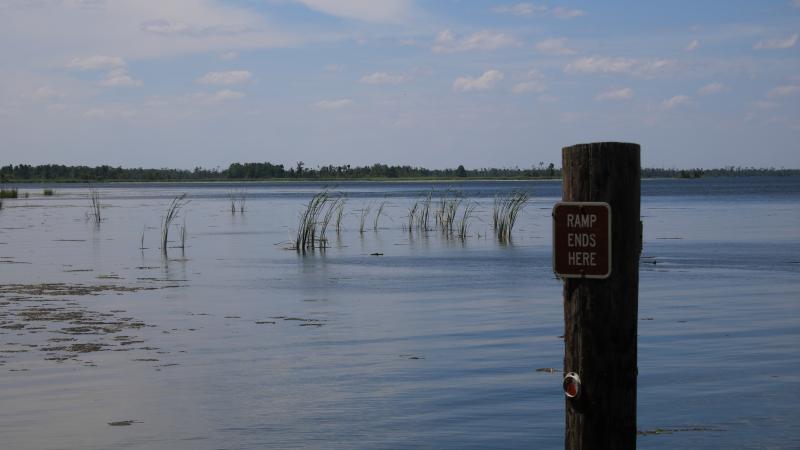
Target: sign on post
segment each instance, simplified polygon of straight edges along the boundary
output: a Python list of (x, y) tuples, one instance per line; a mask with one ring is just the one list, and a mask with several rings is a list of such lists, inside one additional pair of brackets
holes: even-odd
[(611, 271), (611, 211), (608, 203), (592, 202), (559, 202), (553, 208), (553, 258), (554, 272), (558, 277), (567, 278), (607, 278)]

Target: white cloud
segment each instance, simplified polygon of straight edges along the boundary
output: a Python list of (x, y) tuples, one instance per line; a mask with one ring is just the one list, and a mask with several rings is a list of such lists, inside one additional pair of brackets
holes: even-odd
[(694, 39), (687, 44), (685, 48), (686, 51), (693, 51), (697, 49), (700, 45), (700, 44), (699, 40), (695, 39)]
[(545, 13), (548, 9), (546, 6), (536, 5), (532, 3), (517, 3), (519, 4), (497, 6), (492, 9), (494, 12), (510, 14), (520, 16), (532, 16), (539, 13)]
[(540, 80), (530, 80), (517, 83), (512, 89), (513, 94), (533, 93), (539, 93), (544, 92), (547, 88), (546, 84)]
[(106, 108), (92, 108), (85, 111), (83, 115), (90, 118), (110, 119), (129, 118), (134, 116), (138, 113), (136, 110), (127, 108), (111, 107)]
[(550, 39), (546, 39), (536, 44), (536, 49), (543, 53), (554, 55), (569, 55), (577, 53), (566, 46), (567, 38), (552, 38)]
[(323, 100), (316, 103), (314, 105), (315, 108), (321, 110), (331, 110), (344, 108), (353, 105), (354, 101), (345, 97), (344, 99), (328, 100)]
[(404, 75), (394, 75), (384, 72), (376, 72), (371, 74), (363, 76), (359, 81), (366, 84), (388, 84), (395, 85), (400, 84), (406, 82), (408, 78)]
[(35, 90), (32, 95), (32, 98), (36, 100), (52, 100), (57, 99), (63, 97), (63, 94), (59, 91), (49, 86), (41, 86)]
[(649, 77), (662, 75), (674, 69), (677, 65), (676, 61), (663, 59), (651, 60), (640, 60), (618, 57), (614, 58), (610, 57), (591, 56), (589, 57), (581, 58), (567, 64), (564, 71), (568, 73), (580, 73), (625, 74), (635, 76)]
[(510, 14), (518, 16), (530, 17), (532, 16), (549, 14), (559, 19), (570, 19), (585, 15), (585, 11), (578, 9), (573, 9), (561, 6), (556, 7), (551, 9), (544, 5), (539, 5), (531, 3), (517, 3), (519, 4), (502, 5), (492, 8), (492, 12)]
[(142, 81), (134, 79), (128, 74), (126, 69), (122, 68), (112, 70), (107, 74), (106, 78), (101, 81), (100, 84), (107, 87), (134, 87), (142, 85)]
[(713, 82), (698, 89), (697, 94), (705, 96), (715, 94), (721, 92), (725, 90), (725, 84), (718, 82)]
[[(105, 1), (92, 8), (82, 7), (74, 0), (11, 1), (0, 0), (0, 51), (6, 60), (59, 61), (70, 68), (82, 70), (108, 70), (125, 66), (124, 61), (194, 53), (212, 53), (292, 46), (320, 37), (302, 33), (285, 25), (268, 21), (264, 14), (251, 7), (237, 6), (231, 3), (217, 0), (182, 0), (160, 1), (122, 0)], [(91, 50), (92, 54), (76, 54), (76, 49)]]
[(665, 109), (672, 109), (681, 106), (686, 105), (690, 103), (690, 97), (686, 95), (677, 95), (663, 101), (661, 105)]
[(800, 92), (800, 85), (785, 85), (783, 86), (779, 86), (769, 91), (767, 95), (770, 98), (786, 97)]
[(531, 69), (526, 75), (525, 81), (520, 82), (513, 86), (512, 93), (516, 94), (533, 93), (541, 93), (547, 90), (544, 77), (537, 69)]
[(457, 78), (453, 84), (453, 90), (459, 92), (464, 92), (484, 90), (491, 90), (497, 82), (501, 81), (504, 77), (503, 73), (497, 70), (492, 69), (485, 72), (480, 76), (476, 78), (467, 76)]
[(433, 52), (440, 53), (449, 53), (480, 50), (481, 51), (489, 51), (512, 46), (519, 45), (518, 41), (508, 34), (483, 30), (461, 38), (457, 38), (453, 32), (449, 30), (445, 30), (438, 33), (431, 48)]
[(561, 19), (570, 19), (582, 16), (586, 14), (586, 12), (582, 10), (578, 9), (572, 9), (560, 6), (553, 9), (552, 12), (555, 17)]
[(202, 84), (225, 85), (242, 84), (248, 82), (252, 77), (252, 73), (248, 71), (238, 70), (236, 71), (210, 72), (195, 81)]
[(634, 93), (631, 88), (621, 88), (623, 89), (612, 90), (599, 93), (594, 97), (597, 101), (608, 100), (615, 101), (628, 100), (632, 98)]
[(218, 103), (236, 100), (244, 98), (245, 94), (241, 92), (232, 90), (225, 89), (212, 93), (205, 93), (195, 94), (191, 97), (201, 103)]
[(89, 57), (72, 59), (67, 65), (68, 68), (82, 70), (95, 70), (114, 69), (124, 67), (126, 66), (124, 59), (120, 57), (99, 55), (95, 55)]
[(760, 41), (754, 45), (754, 49), (784, 49), (793, 48), (796, 44), (798, 40), (799, 35), (796, 33), (788, 37), (784, 38), (779, 38), (767, 39)]
[(411, 14), (413, 4), (411, 0), (295, 0), (313, 10), (338, 17), (373, 22), (399, 22), (407, 18)]

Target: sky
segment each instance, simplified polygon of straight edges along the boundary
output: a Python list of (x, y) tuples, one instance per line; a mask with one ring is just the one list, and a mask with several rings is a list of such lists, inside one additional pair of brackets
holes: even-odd
[(640, 143), (643, 166), (671, 168), (745, 166), (800, 168), (800, 0), (760, 1), (591, 1), (518, 2), (461, 0), (0, 0), (0, 164), (110, 165), (127, 167), (224, 168), (233, 162), (271, 162), (291, 166), (302, 160), (309, 167), (332, 164), (399, 164), (437, 168), (528, 167), (560, 162), (562, 147), (584, 142), (619, 141)]

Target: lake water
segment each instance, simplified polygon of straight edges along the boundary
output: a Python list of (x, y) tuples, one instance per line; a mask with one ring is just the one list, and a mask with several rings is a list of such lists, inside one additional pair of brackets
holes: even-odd
[[(242, 184), (99, 184), (103, 221), (96, 227), (88, 218), (88, 188), (76, 185), (52, 185), (57, 195), (44, 197), (40, 185), (19, 185), (30, 197), (4, 201), (0, 216), (0, 442), (3, 449), (258, 449), (262, 448), (389, 449), (450, 449), (563, 448), (564, 406), (560, 371), (563, 360), (562, 283), (551, 273), (551, 210), (561, 193), (558, 181), (444, 183), (247, 183), (246, 212), (231, 214), (227, 195)], [(644, 236), (639, 308), (638, 447), (647, 449), (800, 448), (800, 185), (800, 177), (642, 181)], [(434, 202), (449, 188), (478, 204), (466, 240), (404, 229), (409, 206), (434, 189)], [(288, 248), (305, 202), (326, 187), (347, 197), (342, 233), (328, 230), (330, 249), (302, 255)], [(534, 194), (515, 225), (512, 243), (501, 244), (492, 236), (490, 218), (493, 196), (521, 188)], [(171, 248), (165, 261), (158, 246), (160, 220), (171, 198), (183, 192), (190, 201), (177, 222), (189, 230), (185, 249)], [(372, 210), (364, 233), (359, 233), (359, 211), (369, 204)], [(375, 232), (372, 219), (381, 202), (387, 202)]]

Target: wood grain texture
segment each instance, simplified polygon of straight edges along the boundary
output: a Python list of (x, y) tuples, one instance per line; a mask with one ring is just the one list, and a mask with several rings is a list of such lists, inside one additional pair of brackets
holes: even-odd
[(563, 170), (563, 201), (607, 202), (611, 206), (612, 222), (612, 272), (608, 279), (568, 279), (564, 281), (565, 355), (563, 371), (579, 373), (582, 384), (582, 393), (578, 399), (566, 399), (566, 427), (565, 448), (569, 450), (604, 449), (636, 449), (637, 326), (638, 316), (638, 275), (640, 243), (640, 145), (628, 143), (602, 142), (567, 147), (562, 150)]

